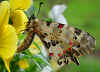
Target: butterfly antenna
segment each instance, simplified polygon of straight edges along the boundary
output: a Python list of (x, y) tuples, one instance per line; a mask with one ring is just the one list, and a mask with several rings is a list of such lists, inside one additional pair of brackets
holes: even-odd
[(40, 2), (40, 3), (37, 15), (38, 16), (40, 12), (40, 9), (44, 3), (42, 2)]

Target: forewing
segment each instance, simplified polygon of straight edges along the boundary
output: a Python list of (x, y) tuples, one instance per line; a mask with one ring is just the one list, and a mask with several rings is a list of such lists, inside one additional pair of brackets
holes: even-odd
[(77, 28), (72, 27), (70, 26), (66, 26), (68, 25), (58, 23), (44, 22), (40, 22), (40, 24), (37, 29), (39, 29), (37, 30), (41, 32), (40, 33), (39, 35), (47, 50), (49, 59), (56, 61), (59, 66), (63, 66), (64, 64), (68, 64), (72, 61), (78, 65), (79, 65), (78, 58), (79, 56), (84, 55), (89, 53), (94, 49), (95, 45), (95, 41), (94, 37), (92, 37), (89, 33), (85, 32), (84, 31)]

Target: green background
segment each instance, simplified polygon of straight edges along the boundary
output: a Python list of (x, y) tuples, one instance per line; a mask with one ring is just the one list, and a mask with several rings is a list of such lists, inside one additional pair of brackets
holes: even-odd
[(93, 55), (82, 57), (80, 59), (80, 65), (79, 67), (74, 64), (65, 66), (58, 72), (100, 72), (100, 57), (99, 59), (100, 55), (100, 31), (99, 33), (100, 29), (100, 0), (34, 0), (34, 4), (37, 9), (38, 9), (39, 3), (41, 1), (45, 2), (44, 3), (43, 7), (41, 9), (39, 16), (40, 19), (43, 19), (48, 18), (48, 13), (54, 5), (59, 4), (66, 4), (68, 8), (66, 10), (64, 13), (64, 15), (67, 20), (69, 25), (77, 27), (84, 30), (88, 32), (96, 38), (96, 46), (95, 53)]

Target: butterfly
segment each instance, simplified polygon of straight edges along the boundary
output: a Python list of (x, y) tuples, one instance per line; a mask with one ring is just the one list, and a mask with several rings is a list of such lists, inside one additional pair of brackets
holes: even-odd
[(20, 51), (28, 48), (31, 44), (35, 34), (37, 34), (38, 35), (45, 46), (48, 54), (48, 56), (51, 60), (52, 59), (57, 62), (58, 66), (59, 65), (69, 64), (70, 62), (71, 61), (72, 61), (78, 65), (79, 65), (78, 58), (78, 57), (83, 55), (86, 54), (87, 54), (93, 50), (94, 50), (95, 46), (95, 38), (89, 34), (90, 33), (84, 31), (77, 28), (72, 27), (65, 24), (57, 23), (48, 22), (47, 20), (47, 22), (43, 21), (39, 21), (38, 19), (34, 17), (34, 18), (31, 19), (31, 21), (27, 27), (27, 35), (25, 39), (24, 40), (23, 44), (20, 47), (19, 45), (18, 51)]
[(28, 48), (31, 44), (33, 40), (35, 35), (38, 35), (40, 39), (43, 43), (46, 49), (46, 51), (48, 55), (49, 60), (52, 60), (56, 62), (60, 67), (66, 64), (71, 64), (69, 63), (73, 62), (77, 65), (81, 65), (80, 64), (78, 60), (79, 57), (84, 55), (87, 54), (88, 54), (94, 50), (95, 48), (96, 41), (94, 37), (89, 34), (89, 33), (77, 28), (70, 26), (66, 24), (59, 23), (50, 21), (44, 21), (38, 20), (38, 18), (34, 16), (32, 16), (29, 20), (27, 24), (27, 27), (25, 31), (26, 31), (27, 35), (22, 44), (18, 47), (17, 52), (23, 51), (24, 50)]

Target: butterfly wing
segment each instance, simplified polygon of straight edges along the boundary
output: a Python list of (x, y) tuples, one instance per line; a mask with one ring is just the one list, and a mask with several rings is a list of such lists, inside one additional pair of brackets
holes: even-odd
[(94, 37), (92, 37), (89, 33), (85, 32), (84, 31), (77, 28), (72, 27), (65, 24), (56, 23), (44, 22), (40, 22), (40, 24), (37, 28), (38, 34), (40, 38), (44, 44), (48, 53), (48, 55), (49, 59), (54, 60), (59, 66), (63, 66), (64, 64), (68, 64), (73, 61), (75, 63), (78, 65), (79, 65), (78, 58), (79, 56), (87, 54), (93, 50), (95, 46), (95, 41)]

